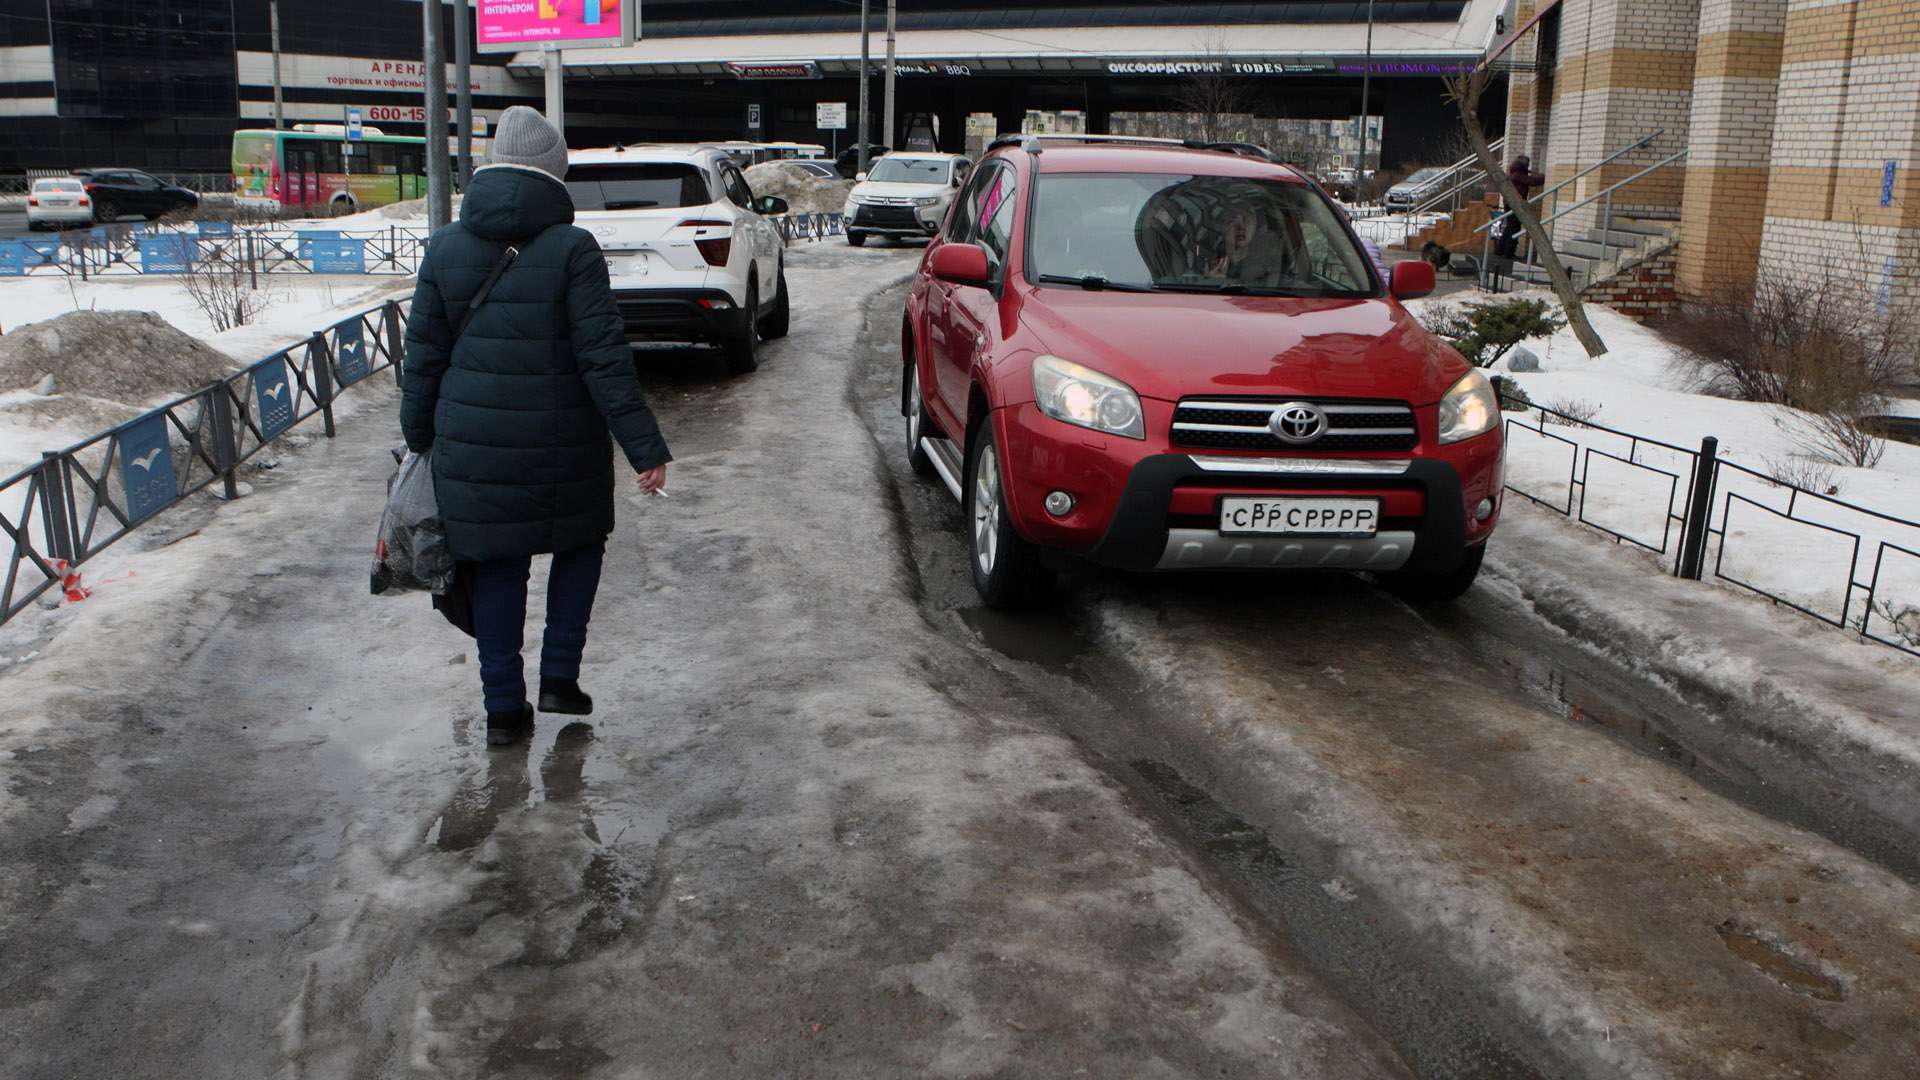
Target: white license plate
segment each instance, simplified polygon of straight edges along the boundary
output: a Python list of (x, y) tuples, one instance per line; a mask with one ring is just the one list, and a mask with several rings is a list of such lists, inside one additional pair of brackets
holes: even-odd
[(1297, 535), (1374, 536), (1379, 524), (1380, 503), (1377, 499), (1351, 498), (1278, 497), (1271, 498), (1229, 497), (1222, 499), (1219, 530), (1223, 534), (1246, 533)]
[(629, 255), (609, 255), (606, 259), (610, 276), (626, 276), (643, 275), (648, 273), (647, 257), (643, 252)]
[(44, 195), (41, 199), (42, 204), (51, 207), (69, 207), (74, 205), (74, 201), (69, 198), (46, 197)]

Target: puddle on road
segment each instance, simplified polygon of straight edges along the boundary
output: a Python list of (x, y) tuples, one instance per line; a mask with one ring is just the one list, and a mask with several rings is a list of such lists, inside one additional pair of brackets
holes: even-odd
[(978, 607), (967, 607), (958, 610), (959, 618), (973, 631), (984, 645), (1014, 660), (1035, 664), (1055, 673), (1072, 675), (1075, 662), (1088, 650), (1088, 643), (1079, 628), (1059, 612), (1039, 611), (1011, 614)]
[(1639, 711), (1634, 705), (1589, 683), (1578, 675), (1556, 666), (1549, 673), (1546, 686), (1565, 718), (1577, 723), (1603, 728), (1640, 749), (1647, 751), (1692, 773), (1723, 780), (1721, 774), (1665, 729), (1661, 723)]
[[(1765, 939), (1758, 932), (1729, 919), (1715, 928), (1725, 947), (1789, 990), (1823, 1001), (1838, 1002), (1845, 999), (1844, 987), (1839, 980), (1790, 955), (1779, 945)], [(1844, 1033), (1823, 1029), (1812, 1034), (1814, 1038), (1840, 1037), (1852, 1041)]]

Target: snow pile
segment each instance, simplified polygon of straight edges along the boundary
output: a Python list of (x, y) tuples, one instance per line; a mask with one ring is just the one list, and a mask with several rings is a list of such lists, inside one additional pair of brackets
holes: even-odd
[(752, 166), (743, 173), (755, 195), (771, 195), (784, 199), (788, 204), (791, 213), (839, 213), (844, 209), (848, 194), (854, 185), (854, 181), (822, 178), (805, 169), (782, 162), (774, 161)]
[(0, 338), (0, 390), (33, 389), (38, 395), (77, 394), (133, 406), (186, 393), (218, 379), (235, 367), (230, 357), (175, 328), (155, 313), (144, 311), (76, 311), (23, 327)]

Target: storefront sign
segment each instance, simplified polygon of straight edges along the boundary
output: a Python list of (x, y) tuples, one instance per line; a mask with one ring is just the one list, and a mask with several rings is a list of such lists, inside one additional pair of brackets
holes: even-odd
[(812, 61), (770, 62), (741, 62), (729, 61), (724, 64), (725, 71), (737, 78), (750, 80), (787, 79), (813, 79), (821, 77), (817, 65)]
[(547, 46), (566, 49), (629, 46), (635, 38), (638, 0), (477, 0), (478, 49), (483, 52), (516, 51)]

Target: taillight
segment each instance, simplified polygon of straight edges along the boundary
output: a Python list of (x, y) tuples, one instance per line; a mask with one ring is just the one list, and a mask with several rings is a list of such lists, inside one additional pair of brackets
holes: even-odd
[(84, 195), (79, 197), (77, 205), (86, 206), (90, 205), (90, 200)]
[[(733, 221), (724, 219), (690, 219), (681, 221), (678, 227), (696, 229), (696, 234), (694, 242), (704, 261), (710, 266), (726, 266), (731, 254)], [(709, 237), (700, 234), (709, 229), (725, 230), (724, 235)]]
[(37, 196), (30, 194), (28, 200), (28, 206), (38, 206), (39, 204)]

